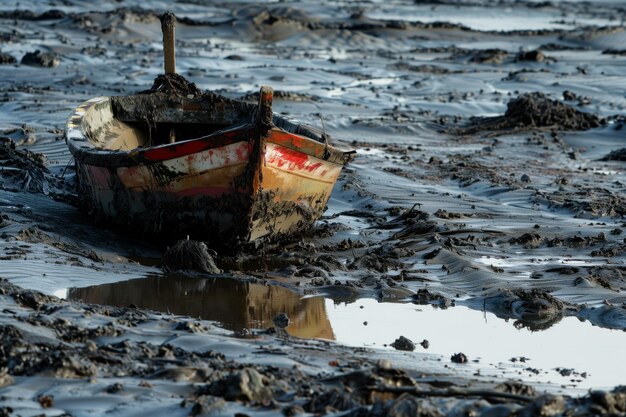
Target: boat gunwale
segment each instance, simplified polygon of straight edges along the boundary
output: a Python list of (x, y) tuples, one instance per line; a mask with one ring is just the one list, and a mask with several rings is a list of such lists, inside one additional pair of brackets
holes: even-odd
[[(97, 148), (87, 136), (82, 125), (84, 116), (96, 105), (110, 101), (111, 96), (100, 96), (85, 101), (74, 110), (67, 120), (65, 132), (66, 142), (75, 160), (90, 165), (108, 167), (125, 167), (137, 165), (144, 163), (153, 163), (181, 157), (238, 142), (250, 141), (255, 124), (251, 122), (231, 126), (201, 137), (178, 142), (128, 150), (114, 150)], [(315, 139), (288, 131), (273, 124), (268, 132), (267, 141), (277, 144), (338, 165), (344, 165), (352, 159), (354, 151), (344, 151)], [(273, 118), (279, 118), (293, 124), (289, 119), (281, 115), (274, 114)], [(169, 150), (172, 155), (156, 157), (155, 153), (163, 154)], [(204, 142), (206, 146), (195, 147), (191, 144)], [(179, 147), (190, 149), (176, 152)], [(299, 124), (295, 126), (308, 127)], [(277, 132), (281, 135), (271, 135)], [(282, 140), (277, 139), (282, 136)]]

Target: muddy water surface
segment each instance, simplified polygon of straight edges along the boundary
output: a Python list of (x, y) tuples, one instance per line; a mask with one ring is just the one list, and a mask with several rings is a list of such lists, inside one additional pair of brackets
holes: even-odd
[(464, 306), (444, 308), (408, 303), (382, 303), (372, 299), (362, 299), (348, 303), (318, 296), (303, 297), (286, 288), (255, 282), (242, 282), (223, 277), (209, 278), (172, 276), (154, 277), (59, 291), (58, 295), (77, 301), (122, 307), (132, 306), (213, 321), (240, 336), (250, 337), (275, 326), (273, 319), (284, 312), (290, 319), (285, 331), (292, 336), (333, 340), (349, 346), (393, 349), (392, 344), (400, 335), (414, 341), (417, 351), (442, 355), (437, 359), (448, 363), (451, 356), (462, 351), (468, 358), (466, 366), (476, 373), (489, 377), (558, 384), (565, 389), (608, 388), (622, 383), (626, 364), (618, 358), (626, 349), (626, 331), (606, 330), (572, 317), (566, 318), (542, 330), (534, 331), (526, 327), (523, 321), (503, 320), (491, 313), (472, 310)]

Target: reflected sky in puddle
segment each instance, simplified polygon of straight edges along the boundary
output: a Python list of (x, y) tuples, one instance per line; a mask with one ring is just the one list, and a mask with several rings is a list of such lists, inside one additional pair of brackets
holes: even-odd
[(170, 275), (164, 278), (159, 276), (81, 288), (72, 288), (67, 291), (67, 298), (81, 300), (88, 303), (122, 306), (134, 305), (138, 307), (220, 322), (224, 328), (238, 332), (244, 329), (264, 329), (273, 326), (272, 320), (278, 313), (286, 313), (291, 321), (288, 331), (293, 336), (312, 338), (335, 339), (325, 311), (324, 299), (320, 297), (303, 299), (297, 294), (285, 288), (224, 278), (198, 278), (181, 275)]
[[(504, 376), (530, 381), (550, 382), (576, 388), (607, 388), (626, 383), (626, 364), (620, 358), (626, 350), (626, 332), (600, 328), (572, 317), (565, 318), (545, 331), (533, 332), (526, 328), (516, 328), (512, 321), (505, 321), (491, 314), (459, 306), (443, 310), (421, 305), (395, 303), (380, 303), (371, 299), (361, 299), (349, 304), (337, 304), (332, 300), (319, 297), (302, 297), (286, 288), (223, 278), (198, 278), (174, 275), (167, 277), (155, 277), (67, 290), (67, 297), (90, 303), (124, 306), (130, 305), (220, 322), (224, 328), (239, 332), (244, 329), (264, 329), (272, 326), (272, 320), (278, 313), (286, 313), (291, 321), (287, 330), (292, 336), (331, 339), (349, 345), (392, 349), (388, 346), (401, 334), (417, 343), (426, 338), (430, 344), (428, 351), (417, 345), (417, 350), (443, 355), (442, 361), (448, 362), (451, 355), (457, 352), (464, 352), (471, 361), (469, 365), (486, 376)], [(527, 358), (525, 362), (511, 362), (511, 358)], [(566, 369), (563, 376), (556, 368)]]

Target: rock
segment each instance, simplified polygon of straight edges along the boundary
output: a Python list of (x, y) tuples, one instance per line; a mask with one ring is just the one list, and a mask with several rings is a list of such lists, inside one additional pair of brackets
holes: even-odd
[(289, 325), (290, 321), (288, 316), (284, 313), (280, 313), (280, 314), (273, 318), (273, 322), (276, 327), (281, 328), (285, 328)]
[(34, 52), (26, 53), (21, 60), (21, 64), (26, 65), (34, 66), (45, 67), (49, 68), (59, 66), (60, 62), (59, 58), (55, 54), (51, 53), (43, 53), (38, 50)]
[(50, 395), (42, 395), (37, 398), (37, 400), (43, 409), (54, 407), (54, 397)]
[(394, 341), (391, 345), (393, 347), (397, 350), (408, 351), (414, 351), (415, 349), (415, 344), (409, 339), (403, 336), (400, 336), (399, 338)]
[(119, 383), (114, 383), (106, 388), (106, 392), (110, 394), (114, 394), (124, 390), (124, 388), (123, 384)]
[(522, 174), (519, 181), (527, 183), (531, 182), (531, 178), (526, 174)]
[(451, 361), (454, 363), (466, 363), (469, 361), (468, 360), (467, 356), (463, 353), (457, 353), (451, 356)]
[(428, 349), (430, 345), (429, 341), (426, 339), (424, 339), (420, 344), (424, 349)]
[(166, 271), (170, 272), (175, 271), (194, 271), (212, 274), (218, 274), (222, 272), (216, 265), (212, 257), (209, 253), (207, 247), (204, 243), (191, 240), (180, 240), (171, 247), (168, 247), (162, 258), (162, 268)]
[(577, 95), (574, 93), (568, 90), (565, 90), (563, 93), (563, 99), (566, 101), (574, 101), (577, 99)]

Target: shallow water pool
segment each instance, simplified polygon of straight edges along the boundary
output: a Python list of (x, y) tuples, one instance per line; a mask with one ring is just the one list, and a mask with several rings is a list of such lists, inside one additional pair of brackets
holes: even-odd
[[(284, 287), (224, 278), (202, 278), (174, 275), (167, 277), (154, 277), (66, 290), (68, 298), (91, 303), (121, 306), (133, 306), (216, 321), (221, 326), (241, 335), (248, 334), (248, 330), (265, 329), (273, 326), (272, 319), (280, 313), (286, 313), (290, 320), (287, 332), (296, 337), (330, 339), (346, 345), (389, 349), (396, 338), (403, 335), (416, 343), (416, 350), (441, 355), (441, 360), (453, 366), (465, 366), (484, 376), (505, 377), (526, 381), (547, 382), (569, 388), (608, 388), (626, 383), (626, 366), (621, 357), (626, 350), (626, 332), (601, 328), (568, 316), (544, 331), (533, 331), (497, 317), (493, 314), (459, 306), (446, 309), (408, 303), (380, 303), (372, 299), (360, 299), (352, 303), (337, 303), (331, 299), (313, 296), (304, 297)], [(467, 364), (452, 364), (450, 356), (461, 351), (469, 358)], [(420, 343), (424, 340), (429, 341), (427, 350)]]

